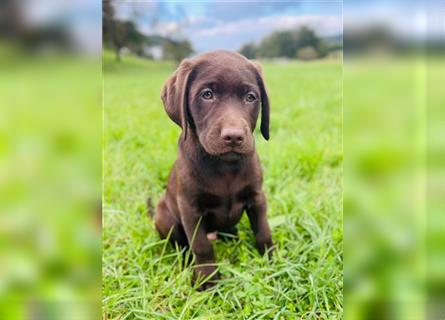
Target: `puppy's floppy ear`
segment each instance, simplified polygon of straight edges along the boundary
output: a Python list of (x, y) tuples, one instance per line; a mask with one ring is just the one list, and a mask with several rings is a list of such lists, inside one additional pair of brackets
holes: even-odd
[(257, 82), (260, 90), (262, 107), (261, 108), (261, 124), (260, 128), (263, 136), (266, 140), (269, 140), (269, 136), (270, 108), (269, 99), (263, 77), (262, 73), (262, 69), (260, 65), (257, 61), (251, 61), (255, 68), (256, 72)]
[(181, 63), (173, 75), (166, 81), (162, 90), (161, 97), (166, 111), (171, 120), (180, 126), (183, 130), (183, 138), (186, 139), (187, 133), (188, 121), (187, 121), (189, 112), (188, 109), (188, 95), (190, 75), (193, 69), (193, 62), (189, 59), (184, 59)]

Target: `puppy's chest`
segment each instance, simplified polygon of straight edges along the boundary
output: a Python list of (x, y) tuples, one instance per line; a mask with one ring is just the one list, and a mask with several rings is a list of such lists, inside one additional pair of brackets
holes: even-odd
[(255, 195), (255, 191), (249, 184), (236, 190), (209, 190), (200, 192), (197, 197), (197, 203), (200, 213), (208, 219), (211, 219), (214, 224), (229, 224), (236, 223), (239, 219), (243, 210), (253, 201)]

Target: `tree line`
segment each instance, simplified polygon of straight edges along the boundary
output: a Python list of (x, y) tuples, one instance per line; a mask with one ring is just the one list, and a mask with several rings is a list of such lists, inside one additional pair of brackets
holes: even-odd
[(277, 31), (265, 37), (259, 44), (249, 43), (242, 46), (238, 51), (249, 59), (268, 58), (283, 58), (309, 60), (326, 57), (330, 52), (341, 49), (341, 41), (336, 40), (331, 43), (317, 36), (314, 31), (307, 27), (303, 26), (296, 30), (286, 31)]

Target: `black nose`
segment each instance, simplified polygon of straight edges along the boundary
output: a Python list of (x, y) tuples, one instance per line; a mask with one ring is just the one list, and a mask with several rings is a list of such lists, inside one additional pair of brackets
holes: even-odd
[(244, 141), (244, 130), (240, 128), (224, 128), (221, 133), (221, 136), (226, 145), (234, 147), (235, 146), (240, 146)]

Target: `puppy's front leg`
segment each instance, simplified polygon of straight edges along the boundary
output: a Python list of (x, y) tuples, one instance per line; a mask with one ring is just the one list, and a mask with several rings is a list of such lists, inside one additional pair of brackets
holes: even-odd
[(199, 289), (206, 289), (215, 284), (215, 280), (219, 279), (217, 272), (216, 274), (215, 260), (213, 248), (211, 243), (208, 239), (201, 216), (198, 212), (199, 211), (186, 201), (183, 200), (178, 202), (181, 213), (181, 219), (189, 243), (193, 253), (195, 256), (196, 265), (193, 276), (193, 282), (199, 279), (202, 279), (211, 276)]
[(256, 242), (256, 246), (260, 254), (264, 254), (266, 250), (270, 249), (268, 252), (270, 258), (273, 250), (273, 244), (270, 230), (267, 219), (267, 204), (265, 196), (262, 191), (256, 195), (256, 196), (253, 204), (247, 208), (247, 214), (253, 231), (255, 235)]

